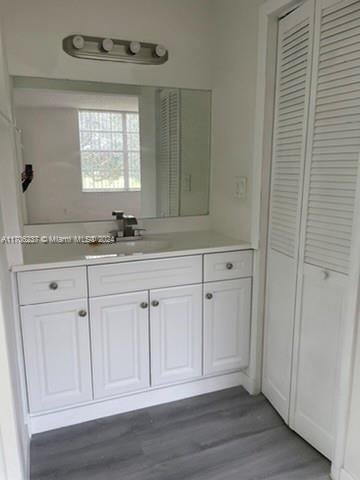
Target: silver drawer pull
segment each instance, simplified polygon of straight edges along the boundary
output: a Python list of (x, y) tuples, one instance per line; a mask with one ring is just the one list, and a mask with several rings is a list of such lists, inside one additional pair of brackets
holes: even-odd
[(207, 299), (210, 300), (213, 298), (213, 294), (211, 293), (207, 293), (206, 296)]
[(158, 307), (159, 305), (159, 301), (155, 300), (153, 301), (152, 302), (152, 306), (154, 307)]
[(142, 302), (140, 305), (141, 308), (143, 309), (147, 309), (148, 307), (148, 303), (146, 302)]
[(86, 317), (87, 315), (87, 314), (86, 310), (80, 310), (78, 313), (79, 316), (82, 317)]
[(226, 264), (226, 268), (229, 270), (232, 270), (234, 266), (233, 263), (230, 262)]
[(52, 290), (57, 290), (58, 288), (58, 283), (56, 282), (52, 282), (49, 284), (49, 288)]

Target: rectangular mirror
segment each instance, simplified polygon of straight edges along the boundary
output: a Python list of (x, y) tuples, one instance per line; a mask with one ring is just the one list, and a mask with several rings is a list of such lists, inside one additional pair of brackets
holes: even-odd
[(15, 114), (18, 136), (19, 169), (24, 173), (26, 165), (33, 165), (33, 179), (23, 196), (23, 211), (26, 224), (31, 224), (109, 220), (113, 210), (122, 210), (139, 218), (191, 216), (208, 214), (209, 206), (211, 113), (211, 91), (200, 90), (98, 83), (91, 82), (13, 77)]

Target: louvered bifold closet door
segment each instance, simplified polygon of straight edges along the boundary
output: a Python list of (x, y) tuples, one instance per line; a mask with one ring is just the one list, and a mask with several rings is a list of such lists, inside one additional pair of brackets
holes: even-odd
[(313, 25), (314, 21), (314, 2), (310, 0), (279, 22), (278, 60), (272, 169), (268, 251), (265, 328), (263, 391), (286, 421), (288, 420), (291, 373), (292, 350), (299, 232), (302, 197), (306, 139), (306, 130), (308, 114), (311, 73)]
[(309, 119), (309, 138), (306, 165), (302, 230), (302, 262), (299, 285), (299, 311), (296, 317), (293, 398), (292, 426), (311, 443), (328, 457), (332, 457), (335, 436), (334, 425), (336, 409), (337, 380), (342, 328), (342, 312), (345, 290), (345, 282), (349, 269), (360, 146), (360, 0), (317, 0), (317, 6), (314, 45), (314, 60), (311, 105)]

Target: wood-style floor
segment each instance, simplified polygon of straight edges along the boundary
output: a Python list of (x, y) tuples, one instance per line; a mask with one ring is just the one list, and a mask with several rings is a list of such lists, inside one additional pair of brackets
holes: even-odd
[(263, 396), (251, 397), (240, 387), (108, 418), (37, 435), (33, 437), (31, 448), (31, 480), (262, 480), (329, 480), (330, 465), (321, 455), (288, 429)]

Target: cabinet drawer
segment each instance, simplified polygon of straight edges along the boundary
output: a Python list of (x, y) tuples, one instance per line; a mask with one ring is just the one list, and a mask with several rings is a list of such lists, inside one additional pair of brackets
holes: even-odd
[(47, 270), (24, 272), (18, 273), (18, 281), (20, 304), (22, 305), (42, 303), (87, 297), (86, 267), (78, 267), (76, 268), (71, 268)]
[(252, 276), (252, 257), (253, 259), (252, 251), (239, 251), (235, 252), (229, 252), (205, 255), (204, 260), (204, 282), (226, 280), (244, 277), (248, 277)]
[(198, 283), (202, 282), (202, 256), (190, 256), (186, 257), (141, 261), (127, 262), (114, 265), (106, 265), (89, 267), (89, 284), (90, 296), (98, 296), (135, 291)]

